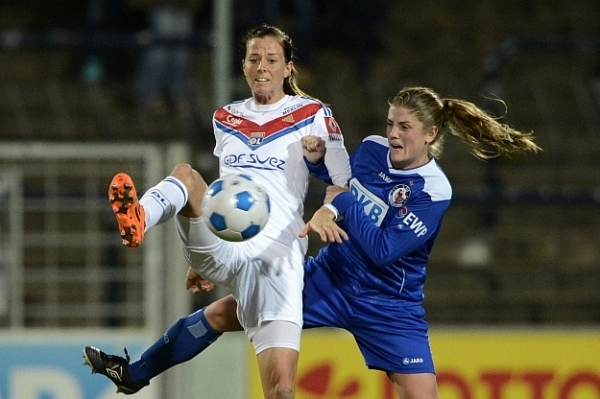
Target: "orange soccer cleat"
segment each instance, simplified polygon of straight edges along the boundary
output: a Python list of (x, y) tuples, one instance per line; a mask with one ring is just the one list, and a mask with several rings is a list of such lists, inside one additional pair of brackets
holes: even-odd
[(142, 245), (145, 231), (145, 213), (143, 208), (138, 201), (137, 194), (132, 180), (130, 176), (124, 173), (118, 173), (113, 178), (109, 187), (108, 193), (109, 201), (116, 216), (121, 237), (124, 245), (134, 248)]

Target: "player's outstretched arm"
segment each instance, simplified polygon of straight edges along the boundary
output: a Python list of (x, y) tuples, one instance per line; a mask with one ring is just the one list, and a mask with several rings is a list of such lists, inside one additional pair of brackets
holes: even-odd
[(323, 242), (333, 242), (342, 243), (342, 241), (348, 239), (348, 235), (343, 229), (339, 227), (335, 221), (336, 217), (335, 213), (327, 207), (320, 207), (314, 214), (310, 221), (306, 223), (302, 231), (300, 232), (299, 237), (305, 237), (312, 231), (318, 234)]

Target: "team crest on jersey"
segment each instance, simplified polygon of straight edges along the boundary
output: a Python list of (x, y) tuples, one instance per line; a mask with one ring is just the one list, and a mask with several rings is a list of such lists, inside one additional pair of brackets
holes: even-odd
[(291, 114), (283, 118), (282, 119), (283, 122), (294, 124), (292, 123), (296, 123), (295, 122), (293, 114)]
[(262, 143), (265, 136), (265, 132), (252, 132), (249, 137), (248, 140), (248, 144), (251, 146), (260, 146)]
[(388, 199), (390, 204), (394, 207), (400, 208), (404, 206), (410, 197), (411, 191), (410, 187), (403, 184), (401, 184), (396, 186), (390, 191)]

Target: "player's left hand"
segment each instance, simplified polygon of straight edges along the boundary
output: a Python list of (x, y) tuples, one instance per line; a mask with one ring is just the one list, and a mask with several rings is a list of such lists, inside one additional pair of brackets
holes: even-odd
[(348, 236), (346, 232), (338, 226), (336, 222), (333, 220), (335, 216), (332, 211), (323, 207), (317, 210), (309, 222), (305, 226), (299, 235), (300, 238), (307, 236), (309, 232), (313, 231), (319, 234), (320, 237), (323, 242), (333, 242), (342, 243), (343, 240), (348, 240)]
[(192, 267), (188, 267), (185, 284), (186, 286), (186, 290), (190, 290), (193, 294), (197, 294), (201, 292), (201, 291), (206, 292), (211, 292), (214, 288), (214, 284), (208, 281), (198, 274)]

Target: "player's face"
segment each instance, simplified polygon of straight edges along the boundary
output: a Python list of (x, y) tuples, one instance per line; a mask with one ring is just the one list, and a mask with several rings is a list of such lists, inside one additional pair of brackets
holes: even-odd
[(390, 156), (393, 167), (397, 169), (408, 169), (418, 167), (423, 165), (429, 161), (428, 149), (429, 145), (433, 140), (437, 133), (437, 127), (433, 127), (429, 129), (425, 129), (425, 127), (412, 112), (403, 107), (390, 106), (387, 119), (387, 135), (390, 151)]
[(286, 62), (283, 48), (275, 38), (271, 36), (267, 36), (262, 38), (255, 38), (248, 41), (246, 48), (246, 54), (243, 64), (244, 75), (256, 101), (259, 103), (266, 104), (274, 103), (284, 97), (283, 82), (290, 75), (292, 68), (292, 62)]

